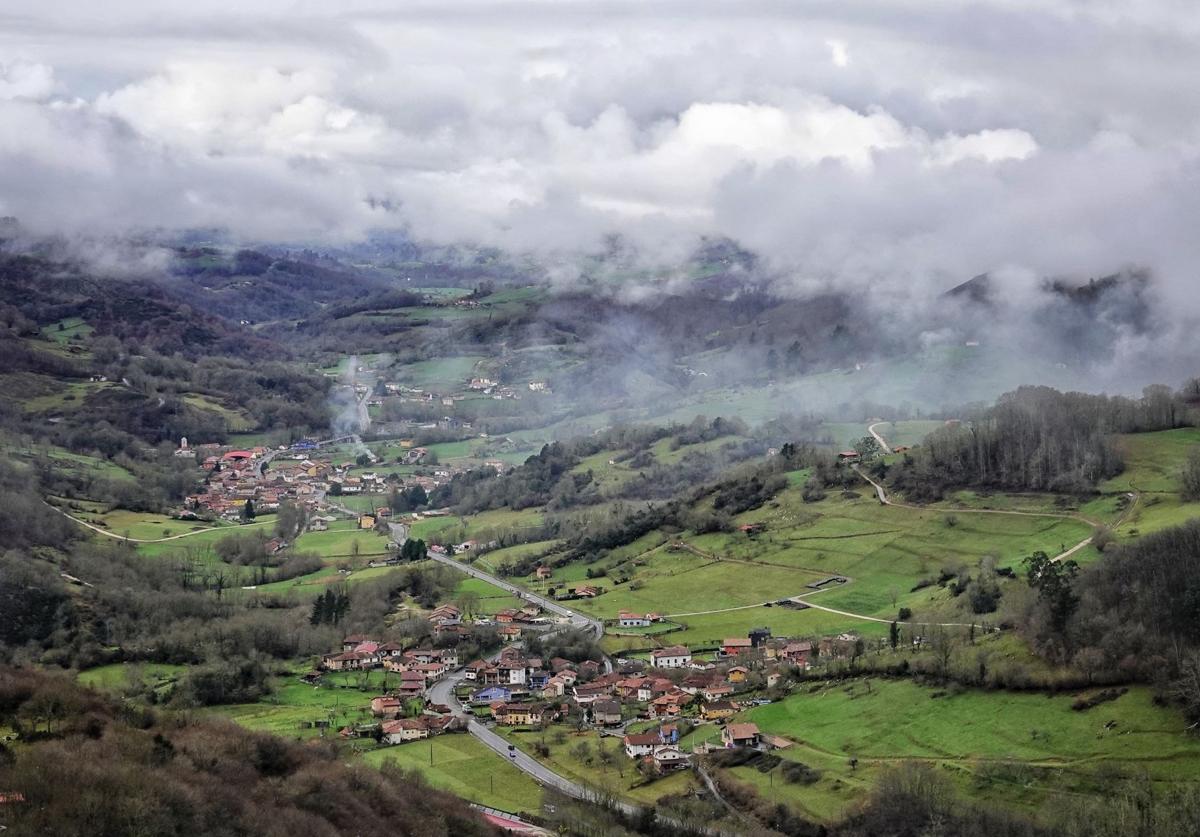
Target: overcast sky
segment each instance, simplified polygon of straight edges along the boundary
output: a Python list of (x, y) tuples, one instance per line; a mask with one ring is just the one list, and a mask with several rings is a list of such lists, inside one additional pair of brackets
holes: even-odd
[(1062, 272), (1085, 277), (1133, 264), (1155, 268), (1175, 301), (1194, 306), (1194, 270), (1199, 261), (1200, 13), (1194, 0), (978, 0), (835, 0), (812, 2), (597, 0), (496, 1), (198, 0), (177, 4), (151, 0), (6, 0), (0, 7), (0, 214), (12, 214), (37, 231), (90, 232), (217, 226), (247, 238), (291, 241), (352, 239), (371, 229), (403, 228), (418, 238), (570, 253), (593, 248), (610, 232), (625, 235), (645, 258), (668, 263), (705, 235), (732, 235), (799, 284), (878, 281), (887, 293), (946, 287), (989, 269), (1030, 277)]

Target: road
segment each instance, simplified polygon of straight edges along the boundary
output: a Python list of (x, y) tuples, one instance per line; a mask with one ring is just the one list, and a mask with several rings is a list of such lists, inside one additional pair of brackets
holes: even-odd
[(868, 431), (880, 446), (884, 454), (890, 454), (894, 452), (882, 435), (876, 431), (876, 426), (877, 427), (888, 422), (878, 422), (868, 426)]
[[(43, 500), (45, 505), (76, 523), (101, 535), (131, 543), (144, 544), (162, 543), (205, 533), (218, 529), (236, 529), (267, 525), (274, 522), (250, 523), (237, 526), (221, 526), (207, 527), (165, 537), (146, 539), (127, 537), (81, 519)], [(259, 479), (263, 478), (266, 467), (273, 459), (283, 453), (295, 452), (290, 449), (284, 450), (270, 450), (255, 466)], [(319, 441), (316, 443), (318, 447), (345, 441), (361, 441), (358, 436), (353, 434)], [(358, 514), (353, 510), (330, 503), (340, 510), (353, 516)]]
[[(508, 741), (474, 718), (457, 700), (455, 690), (465, 677), (465, 671), (461, 669), (448, 675), (433, 685), (427, 694), (430, 701), (450, 707), (455, 714), (468, 719), (468, 731), (481, 742), (544, 786), (552, 787), (571, 797), (589, 801), (599, 801), (600, 795), (585, 786), (569, 780), (560, 775), (516, 747), (511, 749)], [(603, 634), (604, 627), (601, 621), (572, 610), (555, 601), (530, 592), (449, 556), (430, 553), (429, 558), (538, 604), (544, 609), (567, 618), (571, 626), (589, 631), (599, 639)], [(403, 524), (394, 523), (390, 525), (394, 541), (401, 545), (408, 533)], [(626, 814), (632, 816), (639, 812), (638, 806), (617, 800), (616, 805)], [(606, 656), (604, 660), (606, 670), (612, 671), (612, 661)], [(488, 659), (494, 659), (500, 655), (497, 651)], [(721, 833), (713, 829), (712, 834)]]
[[(603, 636), (604, 627), (601, 621), (570, 609), (558, 602), (527, 590), (451, 557), (430, 552), (428, 558), (454, 568), (468, 575), (485, 581), (528, 601), (534, 602), (546, 610), (568, 619), (573, 627), (583, 629), (593, 633), (598, 640)], [(394, 523), (390, 525), (393, 540), (400, 546), (407, 537), (407, 533), (403, 524)], [(606, 659), (607, 666), (611, 671), (611, 662)]]

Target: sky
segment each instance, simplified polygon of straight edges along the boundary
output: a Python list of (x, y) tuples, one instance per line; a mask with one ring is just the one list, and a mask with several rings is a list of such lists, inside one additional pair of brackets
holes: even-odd
[(676, 263), (704, 237), (730, 237), (754, 251), (793, 288), (866, 287), (885, 303), (943, 289), (990, 270), (1019, 290), (1048, 275), (1095, 276), (1132, 266), (1154, 270), (1165, 306), (1199, 314), (1194, 275), (1200, 260), (1200, 8), (1189, 0), (876, 0), (793, 2), (690, 0), (441, 0), (434, 2), (159, 0), (6, 0), (0, 7), (0, 211), (36, 231), (88, 235), (215, 227), (245, 240), (351, 242), (374, 230), (400, 230), (423, 241), (494, 246), (549, 256), (593, 251), (615, 233), (650, 264)]

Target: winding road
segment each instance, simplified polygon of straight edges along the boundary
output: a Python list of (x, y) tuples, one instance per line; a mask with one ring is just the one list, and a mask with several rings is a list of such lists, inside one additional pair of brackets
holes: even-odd
[[(983, 509), (936, 509), (895, 501), (888, 495), (884, 486), (864, 473), (858, 465), (853, 465), (853, 469), (858, 475), (872, 486), (881, 504), (886, 505), (923, 511), (943, 511), (954, 514), (991, 514), (1071, 520), (1093, 526), (1105, 525), (1099, 522), (1078, 514), (1060, 514), (1049, 512), (1031, 512), (1015, 510)], [(1050, 559), (1055, 562), (1066, 559), (1091, 543), (1093, 536), (1089, 534), (1086, 538)], [(1136, 505), (1138, 495), (1132, 495), (1130, 506), (1121, 517), (1113, 524), (1112, 529), (1120, 525)]]
[(890, 454), (894, 452), (888, 443), (882, 435), (876, 431), (876, 427), (889, 422), (877, 422), (868, 426), (868, 431), (880, 446), (880, 447), (885, 454)]
[[(514, 746), (510, 742), (476, 719), (459, 702), (455, 694), (456, 687), (465, 679), (465, 669), (460, 669), (449, 674), (430, 688), (428, 695), (430, 701), (447, 706), (458, 716), (467, 718), (469, 733), (489, 748), (544, 786), (551, 787), (571, 797), (587, 801), (600, 801), (609, 797), (562, 776)], [(536, 603), (544, 609), (567, 619), (570, 626), (593, 633), (598, 640), (603, 634), (604, 627), (601, 621), (572, 610), (555, 601), (523, 589), (452, 557), (430, 553), (429, 558), (529, 601)], [(407, 529), (402, 523), (389, 524), (395, 541), (402, 545), (407, 535)], [(638, 806), (622, 801), (614, 801), (615, 805), (626, 815), (635, 816), (640, 810)], [(612, 672), (612, 661), (606, 655), (604, 662), (607, 671)], [(497, 651), (488, 659), (495, 659), (500, 655)], [(721, 833), (713, 829), (712, 834)]]

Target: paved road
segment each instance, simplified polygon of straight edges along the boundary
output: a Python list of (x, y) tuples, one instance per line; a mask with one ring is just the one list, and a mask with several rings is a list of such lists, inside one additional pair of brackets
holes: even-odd
[[(527, 590), (451, 557), (430, 552), (429, 558), (440, 563), (450, 566), (470, 576), (486, 581), (519, 597), (537, 604), (546, 610), (568, 619), (572, 626), (587, 630), (600, 640), (605, 630), (601, 621), (570, 609), (558, 602)], [(397, 544), (402, 545), (407, 536), (402, 523), (390, 524), (393, 538)], [(606, 660), (608, 667), (612, 665)]]
[[(65, 511), (43, 500), (47, 506), (80, 525), (102, 535), (131, 543), (148, 544), (167, 542), (200, 534), (218, 529), (227, 529), (243, 528), (273, 524), (273, 520), (256, 523), (241, 524), (237, 527), (229, 526), (208, 527), (174, 535), (150, 539), (129, 538), (98, 526), (76, 517)], [(293, 452), (289, 450), (271, 450), (256, 464), (259, 480), (263, 478), (266, 466), (280, 454)], [(318, 447), (348, 440), (359, 440), (357, 434), (324, 440), (317, 442)], [(337, 505), (340, 510), (352, 515), (357, 515), (354, 511)]]

